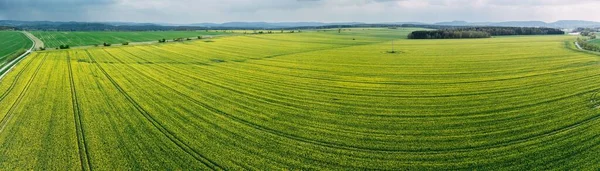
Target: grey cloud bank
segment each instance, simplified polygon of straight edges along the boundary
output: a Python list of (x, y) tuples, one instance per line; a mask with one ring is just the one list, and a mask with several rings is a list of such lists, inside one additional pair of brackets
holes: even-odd
[(600, 13), (600, 0), (584, 0), (576, 1), (554, 0), (93, 0), (0, 0), (0, 19), (11, 20), (40, 20), (63, 21), (109, 21), (173, 23), (225, 22), (234, 21), (256, 21), (279, 22), (288, 21), (292, 22), (305, 21), (332, 22), (366, 22), (370, 23), (381, 22), (416, 21), (423, 22), (434, 22), (454, 20), (479, 21), (540, 20), (544, 21), (567, 20), (590, 20), (597, 21)]

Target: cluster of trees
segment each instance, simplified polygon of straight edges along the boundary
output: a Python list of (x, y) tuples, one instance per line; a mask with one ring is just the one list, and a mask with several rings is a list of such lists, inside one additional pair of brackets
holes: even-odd
[(548, 28), (526, 27), (466, 27), (464, 28), (454, 28), (451, 30), (466, 31), (481, 31), (489, 33), (493, 36), (510, 35), (563, 35), (566, 33), (565, 32), (559, 29), (553, 28)]
[(583, 31), (579, 34), (582, 36), (585, 36), (590, 38), (591, 39), (596, 39), (597, 36), (596, 35), (597, 30), (589, 29), (587, 29)]
[(591, 32), (585, 31), (587, 32), (581, 32), (580, 35), (582, 36), (586, 36), (595, 38), (596, 37), (596, 33), (595, 32)]
[[(276, 33), (275, 31), (271, 30), (262, 31), (252, 30), (252, 33), (248, 33), (247, 31), (244, 31), (243, 34), (271, 34)], [(289, 33), (293, 33), (297, 32), (299, 33), (302, 31), (300, 30), (291, 30), (287, 32)], [(284, 33), (284, 30), (282, 29), (281, 28), (280, 33)], [(233, 34), (233, 31), (232, 32)]]
[(600, 46), (597, 45), (589, 42), (587, 39), (581, 38), (577, 38), (577, 44), (582, 48), (586, 50), (598, 52), (600, 52)]
[(565, 34), (565, 32), (559, 29), (551, 28), (545, 28), (523, 27), (455, 27), (451, 28), (429, 31), (416, 31), (409, 34), (408, 39), (448, 39), (471, 38), (488, 38), (492, 36), (513, 35), (556, 35)]
[(491, 34), (486, 32), (480, 31), (468, 31), (446, 30), (433, 30), (431, 31), (415, 31), (409, 34), (408, 37), (410, 39), (452, 39), (471, 38), (490, 38)]
[(584, 28), (580, 27), (575, 29), (571, 32), (578, 32), (582, 33), (587, 32), (587, 33), (592, 32), (600, 32), (600, 28)]
[[(258, 34), (266, 34), (264, 33), (269, 34), (275, 33), (273, 31), (269, 30), (268, 31), (264, 32), (266, 31), (258, 31)], [(283, 33), (283, 30), (281, 30), (281, 33)], [(256, 34), (256, 31), (254, 31), (254, 34)], [(246, 33), (245, 31), (244, 33)]]
[(0, 26), (0, 30), (14, 30), (15, 28), (14, 27), (4, 26)]

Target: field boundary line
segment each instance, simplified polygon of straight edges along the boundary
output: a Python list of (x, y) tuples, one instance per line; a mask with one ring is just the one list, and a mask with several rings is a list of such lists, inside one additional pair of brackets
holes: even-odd
[[(109, 52), (105, 50), (106, 53), (111, 57), (116, 60), (120, 63), (123, 64), (129, 68), (133, 71), (134, 71), (147, 78), (149, 78), (156, 82), (158, 80), (151, 78), (137, 69), (129, 65), (128, 65), (120, 59), (115, 56)], [(226, 130), (222, 127), (210, 122), (210, 121), (204, 118), (202, 118), (203, 121), (209, 123), (213, 126), (218, 127), (223, 130), (228, 132), (230, 131)], [(244, 169), (248, 170), (252, 170), (245, 166), (239, 165), (245, 168)], [(125, 52), (129, 53), (130, 52), (124, 51)], [(233, 134), (238, 135), (238, 134), (233, 133)], [(187, 110), (189, 109), (184, 109)], [(121, 48), (120, 50), (122, 50)]]
[(201, 154), (197, 152), (187, 144), (181, 140), (172, 133), (162, 125), (154, 118), (138, 103), (117, 83), (91, 55), (88, 50), (84, 50), (90, 59), (92, 63), (95, 63), (99, 69), (109, 80), (115, 87), (140, 113), (156, 128), (164, 135), (183, 150), (183, 151), (187, 153), (205, 165), (213, 170), (225, 170), (220, 165)]
[(32, 46), (25, 52), (16, 58), (5, 65), (4, 67), (0, 68), (0, 81), (5, 77), (7, 73), (13, 69), (21, 60), (27, 56), (32, 52), (36, 45), (36, 42), (30, 37), (27, 34), (23, 33), (21, 34), (25, 34), (32, 42)]
[(74, 115), (76, 130), (78, 148), (80, 159), (81, 169), (84, 171), (88, 170), (92, 170), (92, 167), (90, 159), (90, 155), (88, 150), (88, 145), (85, 139), (85, 131), (84, 133), (82, 118), (76, 90), (74, 80), (72, 68), (71, 57), (67, 51), (67, 60), (69, 76), (71, 91), (72, 103)]
[(600, 55), (600, 52), (597, 52), (584, 49), (576, 42), (568, 41), (564, 41), (565, 47), (567, 49), (577, 52), (585, 53), (593, 55)]

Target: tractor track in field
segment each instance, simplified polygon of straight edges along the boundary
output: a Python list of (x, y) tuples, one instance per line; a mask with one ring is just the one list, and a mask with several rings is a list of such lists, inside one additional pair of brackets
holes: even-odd
[[(21, 75), (24, 73), (25, 69), (22, 70), (18, 72), (15, 78), (7, 90), (1, 95), (0, 96), (0, 101), (4, 100), (4, 99), (14, 88), (21, 78)], [(30, 60), (24, 67), (24, 68), (28, 68), (31, 63), (33, 63), (34, 60)]]
[[(104, 49), (105, 52), (110, 56), (121, 63), (122, 64), (123, 64), (132, 70), (143, 76), (147, 78), (149, 78), (156, 82), (157, 82), (157, 80), (148, 76), (140, 71), (136, 69), (130, 65), (128, 65), (124, 62), (109, 52)], [(231, 132), (230, 131), (225, 129), (222, 127), (210, 122), (210, 121), (204, 118), (200, 119), (212, 125), (213, 126), (220, 128), (222, 130), (231, 134), (237, 135), (239, 136), (238, 134)], [(244, 169), (249, 170), (253, 170), (249, 168), (241, 165), (238, 165), (244, 167)], [(184, 109), (187, 110), (189, 109)]]
[[(211, 111), (225, 116), (233, 120), (248, 126), (279, 136), (311, 144), (340, 149), (373, 152), (396, 153), (422, 153), (429, 154), (449, 152), (466, 152), (474, 150), (483, 150), (491, 148), (500, 148), (505, 146), (518, 144), (527, 142), (535, 139), (558, 134), (559, 133), (571, 130), (596, 120), (600, 119), (600, 115), (593, 116), (565, 126), (537, 134), (532, 136), (519, 138), (513, 140), (495, 143), (483, 146), (467, 147), (451, 149), (444, 149), (428, 151), (414, 150), (404, 150), (382, 149), (367, 148), (361, 147), (336, 144), (300, 137), (285, 133), (250, 122), (215, 108), (205, 103), (195, 99), (159, 81), (144, 74), (141, 75), (151, 79), (162, 86), (167, 88), (180, 95)], [(203, 80), (199, 80), (211, 85), (219, 87), (242, 94), (253, 96), (246, 93)], [(162, 68), (193, 79), (198, 79), (185, 74), (160, 65), (155, 65)], [(129, 52), (123, 51), (137, 58), (148, 62), (150, 62)], [(557, 101), (567, 98), (565, 97), (551, 101)], [(576, 95), (581, 95), (589, 92), (584, 92), (583, 93), (579, 93)], [(113, 56), (113, 58), (119, 59), (117, 58)], [(134, 71), (141, 72), (136, 70)]]
[(187, 144), (181, 140), (177, 137), (171, 132), (162, 125), (154, 118), (126, 92), (124, 90), (105, 70), (93, 57), (88, 50), (84, 50), (89, 58), (90, 58), (91, 62), (95, 63), (100, 70), (126, 99), (132, 104), (133, 104), (136, 109), (141, 114), (156, 128), (164, 135), (184, 151), (208, 167), (214, 170), (224, 170), (222, 166), (204, 156), (196, 151)]
[(92, 167), (90, 159), (90, 155), (88, 149), (88, 145), (85, 139), (85, 134), (80, 107), (78, 101), (77, 93), (76, 91), (71, 63), (71, 57), (67, 52), (67, 60), (69, 76), (71, 92), (72, 97), (72, 101), (76, 130), (78, 146), (80, 159), (81, 169), (84, 171), (88, 170), (92, 170)]
[(6, 115), (3, 117), (1, 122), (0, 123), (0, 133), (2, 133), (6, 126), (9, 120), (11, 120), (14, 115), (13, 116), (14, 111), (18, 105), (22, 102), (23, 98), (27, 92), (31, 84), (38, 74), (41, 67), (45, 62), (48, 55), (47, 53), (46, 53), (42, 61), (37, 67), (32, 77), (29, 79), (24, 88), (20, 93), (17, 99), (10, 108)]
[[(378, 149), (366, 148), (351, 146), (330, 143), (296, 136), (279, 131), (256, 124), (245, 120), (223, 111), (219, 109), (213, 107), (206, 103), (202, 102), (187, 95), (155, 79), (144, 74), (140, 71), (133, 69), (142, 75), (150, 79), (164, 87), (179, 95), (212, 112), (219, 115), (224, 116), (232, 120), (245, 125), (253, 128), (259, 130), (278, 136), (314, 145), (327, 147), (337, 149), (342, 149), (354, 151), (386, 152), (413, 152), (411, 151), (406, 151), (390, 150)], [(242, 94), (248, 94), (227, 87), (223, 87), (203, 80), (198, 80), (217, 87), (224, 88), (228, 90)], [(185, 74), (172, 70), (163, 66), (157, 65), (162, 68), (182, 75), (186, 75)], [(136, 58), (141, 59), (141, 58), (136, 56)], [(128, 52), (129, 54), (134, 55), (132, 54)]]
[[(134, 71), (143, 76), (150, 79), (155, 82), (172, 91), (181, 96), (182, 96), (187, 99), (194, 102), (200, 106), (214, 113), (224, 115), (216, 112), (214, 110), (218, 110), (209, 106), (208, 105), (198, 101), (180, 92), (161, 82), (160, 82), (154, 78), (149, 76), (125, 63), (107, 51), (105, 50), (111, 57), (118, 61), (122, 64), (124, 64)], [(327, 163), (330, 165), (334, 165), (342, 167), (343, 166), (338, 163), (333, 163), (326, 161), (318, 161), (320, 162)], [(161, 66), (162, 67), (173, 72), (177, 72), (169, 69), (165, 67)], [(249, 125), (242, 122), (237, 121), (237, 122), (245, 125)], [(229, 131), (218, 126), (220, 128), (227, 132), (229, 132)], [(253, 170), (243, 166), (241, 166), (248, 170)], [(361, 168), (360, 169), (366, 170), (369, 168)], [(136, 58), (143, 60), (145, 60), (140, 58), (136, 56)], [(203, 119), (202, 120), (209, 122), (211, 122), (207, 120)], [(125, 52), (132, 54), (126, 51), (124, 51), (124, 52)], [(227, 117), (230, 114), (226, 114)], [(300, 141), (303, 142), (308, 143), (305, 141)], [(215, 126), (217, 125), (211, 124)], [(213, 110), (210, 108), (215, 109)], [(293, 138), (289, 138), (292, 139), (293, 141)], [(236, 133), (231, 133), (234, 134)], [(333, 148), (335, 147), (330, 147)]]
[[(405, 117), (418, 118), (422, 118), (426, 116), (418, 115), (404, 115), (400, 116), (386, 115), (377, 115), (369, 114), (369, 116), (386, 117), (394, 118), (395, 117)], [(460, 96), (464, 96), (462, 95), (436, 95), (434, 96), (425, 96), (428, 97), (443, 97)], [(450, 117), (459, 116), (457, 115), (437, 115), (435, 116), (446, 117)], [(417, 96), (392, 96), (395, 97), (410, 98), (414, 98)], [(541, 104), (539, 103), (535, 103), (537, 104), (521, 106), (521, 108), (531, 107), (534, 105)], [(490, 93), (473, 93), (471, 94), (464, 94), (467, 95), (488, 94)], [(321, 92), (325, 92), (325, 91), (306, 89), (302, 89), (304, 90)], [(170, 51), (166, 51), (171, 53), (185, 56), (188, 56), (183, 54), (177, 53)], [(298, 106), (295, 104), (287, 103), (284, 105), (291, 106)], [(281, 101), (274, 100), (276, 101), (272, 101), (275, 99), (264, 99), (273, 102), (279, 102)], [(148, 53), (153, 54), (153, 53), (143, 50), (145, 49), (139, 49)], [(501, 91), (497, 91), (500, 92), (506, 92), (511, 90), (503, 90)], [(495, 110), (491, 110), (494, 111), (504, 111), (501, 109), (497, 109)], [(470, 113), (468, 116), (475, 116), (474, 113)], [(364, 116), (364, 114), (355, 114), (359, 116)], [(351, 94), (347, 93), (345, 94), (354, 95), (360, 95), (358, 94)], [(463, 114), (460, 115), (461, 116), (467, 116), (467, 115)], [(134, 54), (130, 53), (128, 53), (134, 56), (136, 56)], [(562, 99), (558, 99), (556, 100), (561, 100), (566, 98), (560, 98)], [(385, 97), (393, 97), (391, 96), (382, 96)], [(229, 73), (221, 73), (226, 75)], [(550, 86), (548, 85), (543, 85), (546, 86)], [(369, 97), (373, 97), (371, 96), (366, 96)], [(282, 83), (280, 84), (284, 84), (286, 83)], [(332, 92), (328, 92), (326, 93), (330, 93)], [(359, 96), (363, 96), (365, 95), (361, 95)], [(278, 93), (273, 92), (276, 94)], [(193, 78), (196, 79), (198, 78)]]

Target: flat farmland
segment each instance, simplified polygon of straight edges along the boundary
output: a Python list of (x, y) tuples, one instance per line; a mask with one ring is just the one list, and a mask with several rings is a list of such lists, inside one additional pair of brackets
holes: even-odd
[(2, 39), (2, 41), (0, 41), (0, 67), (4, 66), (7, 63), (18, 56), (23, 53), (32, 46), (32, 41), (27, 38), (23, 33), (14, 31), (0, 31), (0, 36)]
[(104, 42), (114, 44), (119, 44), (125, 42), (139, 42), (156, 41), (163, 38), (169, 40), (176, 38), (185, 38), (206, 35), (215, 35), (228, 34), (223, 32), (217, 32), (212, 30), (208, 32), (204, 31), (160, 31), (128, 32), (68, 32), (46, 31), (35, 31), (31, 33), (44, 42), (46, 47), (51, 48), (55, 48), (61, 45), (68, 45), (72, 47), (77, 46), (102, 45)]
[[(135, 46), (63, 50), (33, 53), (0, 82), (0, 119), (0, 168), (30, 170), (242, 170), (363, 170), (378, 169), (401, 170), (421, 169), (540, 170), (598, 169), (600, 165), (600, 96), (600, 57), (575, 50), (570, 36), (527, 36), (461, 40), (404, 40), (411, 29), (373, 29), (338, 32), (313, 32), (222, 37), (209, 42), (201, 41)], [(393, 39), (397, 53), (389, 53)]]

